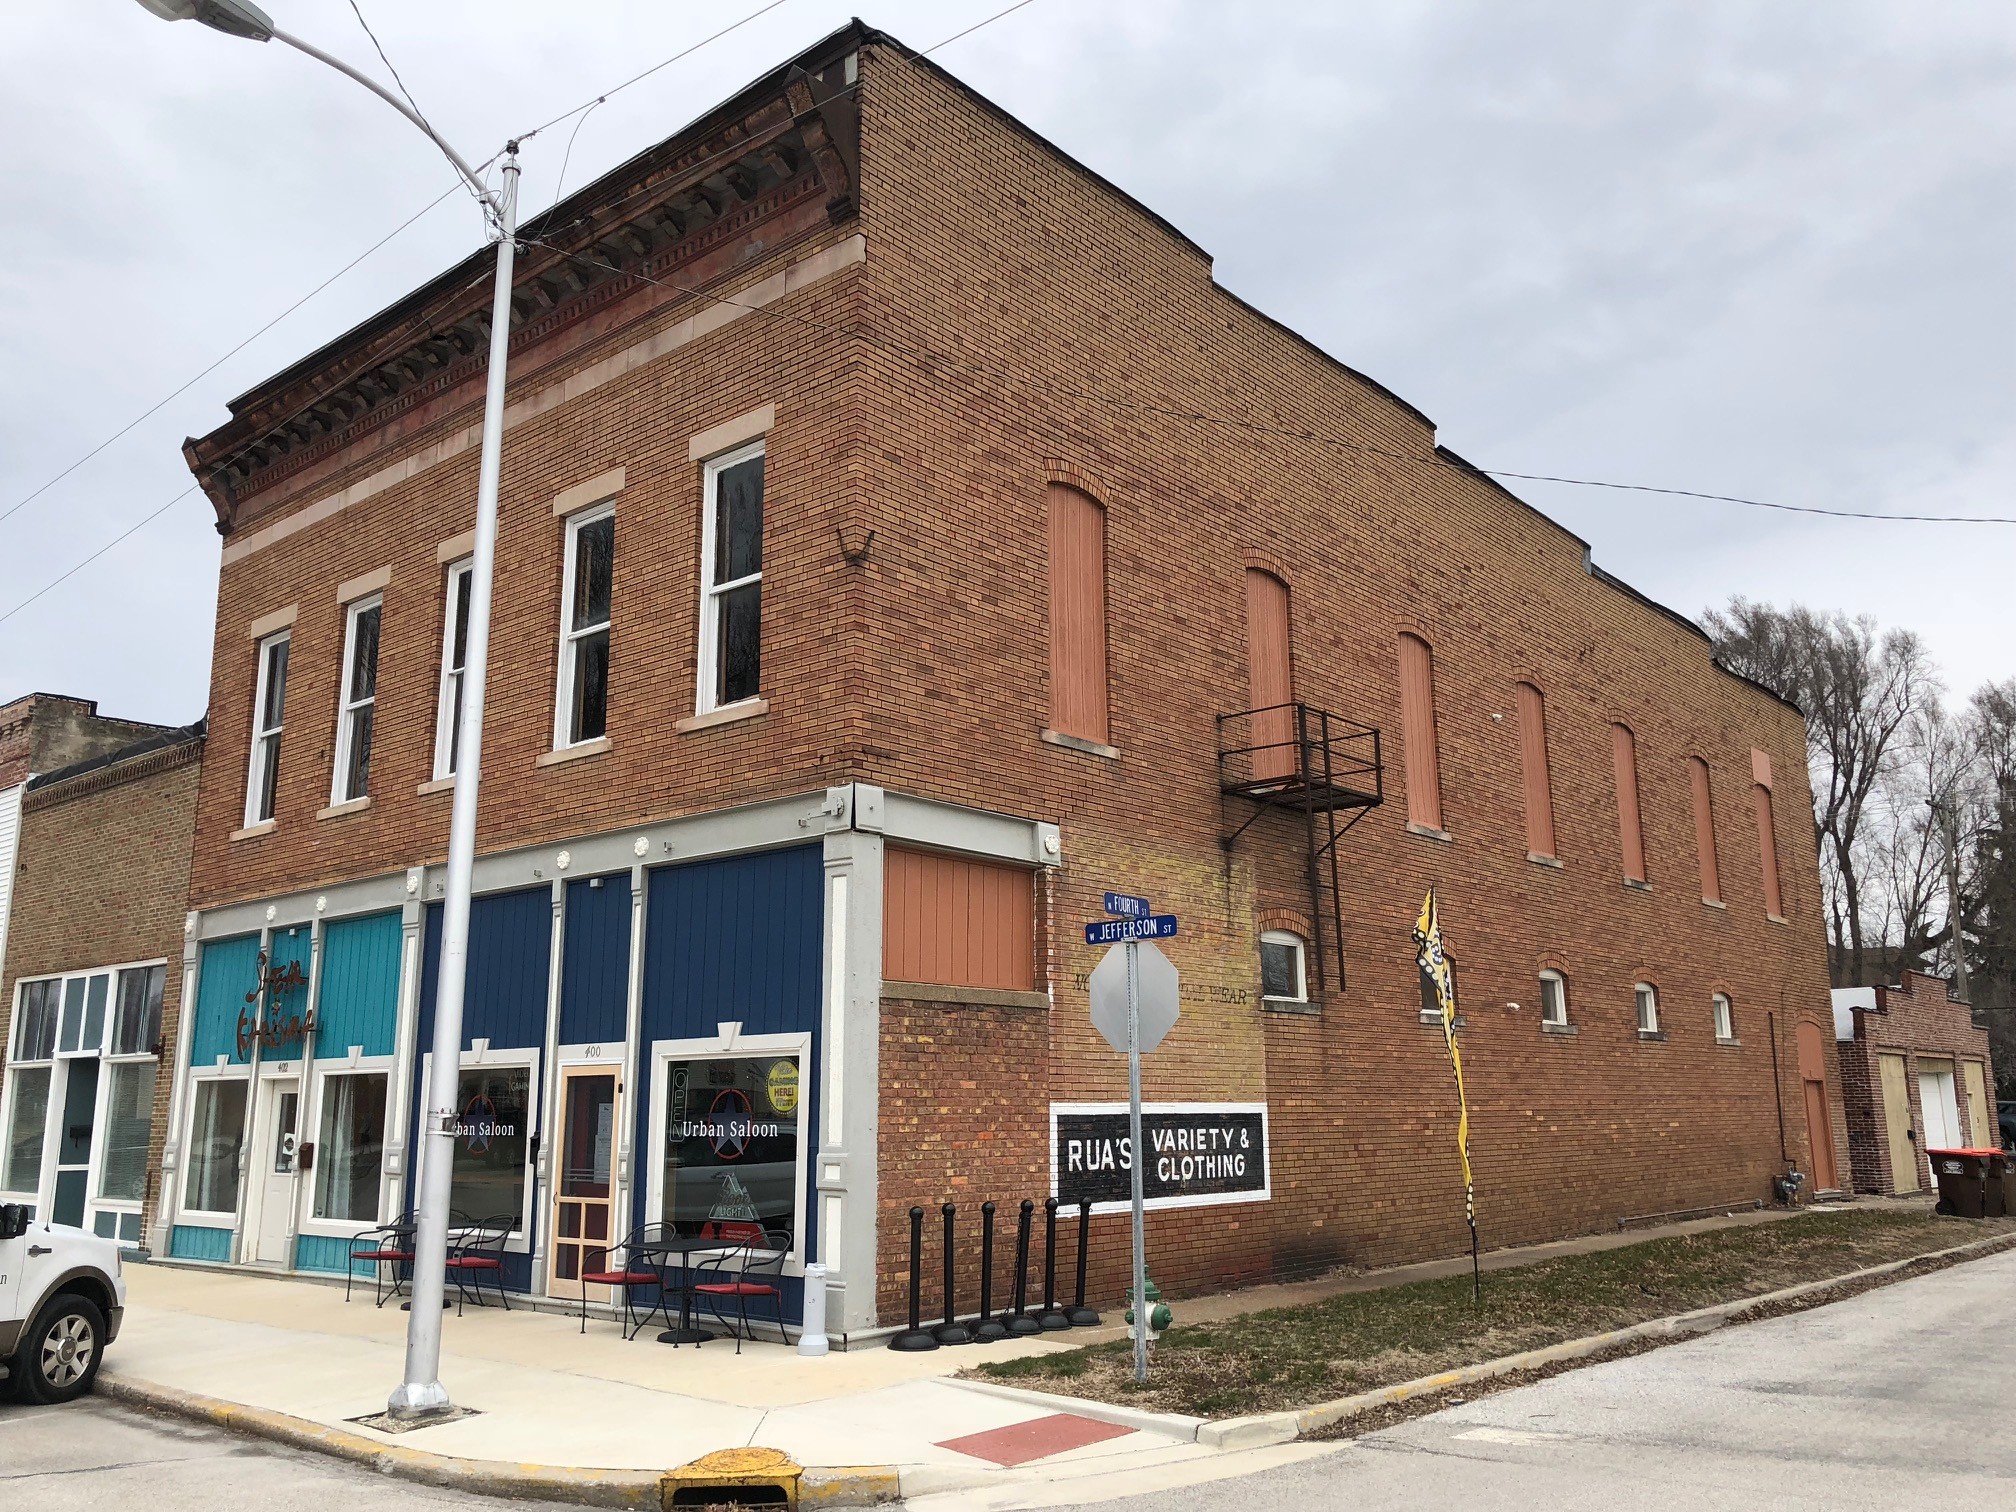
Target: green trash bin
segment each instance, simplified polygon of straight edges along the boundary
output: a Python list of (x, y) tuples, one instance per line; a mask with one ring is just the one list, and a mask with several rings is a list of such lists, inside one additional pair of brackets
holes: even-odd
[(1982, 1149), (1929, 1149), (1927, 1153), (1936, 1178), (1939, 1196), (1936, 1210), (1942, 1214), (1977, 1219), (1987, 1216), (1987, 1181), (1990, 1158), (1999, 1152)]

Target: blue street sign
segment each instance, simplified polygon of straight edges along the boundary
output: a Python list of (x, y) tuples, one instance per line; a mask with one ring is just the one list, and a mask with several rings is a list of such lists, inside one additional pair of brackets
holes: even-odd
[(1139, 919), (1112, 919), (1085, 924), (1085, 940), (1090, 945), (1110, 944), (1133, 940), (1148, 940), (1171, 937), (1177, 933), (1178, 921), (1174, 915), (1157, 915)]
[(1108, 914), (1131, 919), (1148, 918), (1153, 911), (1149, 900), (1144, 897), (1108, 892), (1104, 896), (1104, 908)]

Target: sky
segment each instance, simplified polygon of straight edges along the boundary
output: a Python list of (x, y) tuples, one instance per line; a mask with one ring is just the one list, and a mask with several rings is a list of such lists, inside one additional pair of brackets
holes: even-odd
[[(1332, 4), (1036, 0), (934, 53), (936, 60), (1168, 219), (1214, 255), (1218, 281), (1425, 411), (1445, 445), (1483, 466), (1885, 513), (2016, 515), (2016, 9), (2004, 1), (1636, 0), (1631, 4), (1410, 0)], [(202, 378), (205, 369), (453, 185), (453, 172), (410, 125), (353, 82), (296, 52), (158, 20), (130, 0), (0, 0), (0, 136), (0, 616), (165, 505), (160, 516), (0, 625), (0, 700), (35, 689), (98, 699), (105, 713), (179, 724), (204, 710), (220, 540), (181, 458), (180, 443), (225, 421), (226, 402), (478, 247), (480, 215), (454, 194)], [(2015, 672), (2016, 527), (1834, 520), (1647, 494), (1514, 481), (1510, 487), (1590, 542), (1596, 561), (1655, 598), (1693, 616), (1735, 594), (1872, 615), (1923, 635), (1956, 697)], [(764, 4), (665, 0), (357, 0), (428, 118), (473, 161)], [(525, 206), (615, 166), (848, 19), (852, 4), (787, 0), (579, 119), (525, 144)], [(385, 78), (348, 0), (264, 0), (278, 25)], [(862, 18), (924, 48), (998, 12), (1009, 0), (883, 0)], [(160, 408), (32, 500), (22, 501), (157, 403)]]

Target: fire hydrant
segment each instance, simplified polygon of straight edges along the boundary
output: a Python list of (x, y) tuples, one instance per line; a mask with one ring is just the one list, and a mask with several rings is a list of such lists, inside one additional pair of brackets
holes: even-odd
[[(1149, 1339), (1154, 1340), (1173, 1325), (1173, 1315), (1169, 1307), (1162, 1300), (1162, 1294), (1152, 1278), (1144, 1276), (1144, 1295), (1149, 1304), (1148, 1319)], [(1131, 1328), (1135, 1319), (1132, 1287), (1128, 1289), (1125, 1321)]]

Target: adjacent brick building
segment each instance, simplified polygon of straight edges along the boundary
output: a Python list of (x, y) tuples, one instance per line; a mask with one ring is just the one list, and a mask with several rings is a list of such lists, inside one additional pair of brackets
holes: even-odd
[(1936, 1183), (1925, 1153), (1936, 1148), (1999, 1148), (1990, 1037), (1969, 1004), (1953, 997), (1947, 979), (1907, 970), (1897, 986), (1833, 989), (1835, 1030), (1855, 1192), (1901, 1196), (1932, 1188)]
[[(1492, 1245), (1610, 1226), (1620, 1218), (1760, 1199), (1790, 1165), (1832, 1184), (1846, 1147), (1831, 1056), (1800, 1057), (1828, 1020), (1818, 880), (1803, 834), (1808, 802), (1799, 711), (1715, 665), (1703, 633), (1593, 566), (1586, 545), (1442, 448), (1420, 413), (1229, 293), (1183, 234), (900, 43), (857, 25), (833, 36), (524, 228), (511, 361), (461, 1101), (455, 1194), (512, 1216), (511, 1283), (565, 1296), (600, 1230), (759, 1221), (834, 1270), (834, 1325), (857, 1332), (893, 1315), (910, 1205), (1108, 1196), (1111, 1114), (1125, 1070), (1087, 1023), (1085, 922), (1119, 889), (1179, 916), (1183, 1017), (1146, 1069), (1160, 1115), (1152, 1269), (1167, 1288), (1444, 1253), (1466, 1242), (1440, 1031), (1422, 1023), (1409, 926), (1433, 883), (1460, 972), (1482, 1230)], [(416, 1075), (430, 1044), (489, 262), (478, 256), (236, 402), (230, 422), (187, 448), (224, 532), (211, 698), (218, 743), (204, 771), (192, 889), (191, 979), (162, 1243), (189, 1259), (340, 1270), (348, 1235), (410, 1202)], [(1095, 1290), (1121, 1284), (1124, 1218), (1095, 1217)], [(320, 1145), (310, 1180), (265, 1158), (291, 1136)], [(275, 1042), (231, 1028), (264, 981)]]

